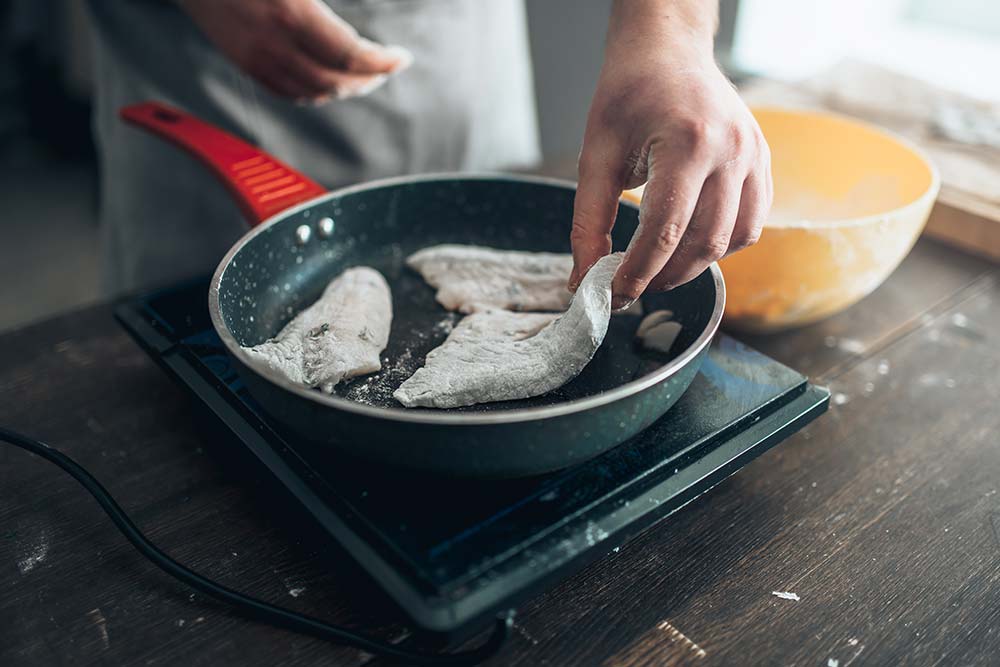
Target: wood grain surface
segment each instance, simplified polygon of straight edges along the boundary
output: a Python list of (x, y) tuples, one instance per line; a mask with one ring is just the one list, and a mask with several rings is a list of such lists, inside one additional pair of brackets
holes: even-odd
[[(1000, 650), (1000, 511), (1000, 274), (996, 267), (924, 240), (877, 292), (843, 314), (803, 330), (750, 342), (831, 387), (836, 398), (829, 413), (682, 511), (520, 609), (513, 637), (492, 665), (727, 665), (731, 664), (874, 665), (995, 664)], [(397, 641), (409, 635), (404, 617), (337, 545), (325, 539), (275, 489), (258, 482), (241, 450), (197, 417), (198, 412), (113, 321), (108, 307), (96, 306), (0, 337), (0, 423), (45, 439), (78, 459), (100, 479), (155, 541), (184, 563), (239, 590)], [(78, 485), (52, 466), (12, 447), (0, 445), (0, 664), (383, 665), (363, 653), (247, 622), (171, 581), (135, 553)], [(779, 599), (774, 591), (796, 593), (800, 601)]]

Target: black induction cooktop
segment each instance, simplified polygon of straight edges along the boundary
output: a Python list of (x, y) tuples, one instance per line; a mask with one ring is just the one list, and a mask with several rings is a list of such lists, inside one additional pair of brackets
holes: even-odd
[(502, 481), (448, 480), (359, 462), (293, 439), (261, 410), (239, 379), (211, 325), (207, 309), (207, 281), (197, 281), (120, 303), (115, 315), (146, 351), (220, 421), (350, 554), (424, 630), (464, 637), (488, 625), (495, 613), (515, 606), (610, 551), (654, 522), (662, 520), (825, 411), (830, 392), (809, 384), (804, 376), (720, 333), (689, 390), (664, 417), (638, 436), (595, 459), (572, 468), (534, 478)]

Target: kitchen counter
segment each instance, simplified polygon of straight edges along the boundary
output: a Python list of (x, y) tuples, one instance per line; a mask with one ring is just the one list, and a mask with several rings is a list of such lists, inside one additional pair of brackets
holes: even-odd
[[(492, 665), (710, 665), (737, 664), (989, 664), (1000, 651), (1000, 377), (1000, 268), (925, 239), (876, 293), (837, 317), (792, 333), (742, 339), (833, 389), (830, 412), (664, 522), (519, 610), (513, 636)], [(107, 305), (71, 313), (0, 336), (0, 424), (45, 439), (89, 468), (156, 543), (177, 559), (226, 585), (297, 610), (395, 639), (409, 636), (403, 616), (337, 545), (325, 539), (285, 500), (247, 471), (248, 461), (200, 418), (197, 410), (115, 322)], [(360, 652), (246, 621), (170, 579), (136, 553), (82, 489), (53, 465), (0, 443), (0, 664), (383, 665)], [(795, 593), (799, 601), (777, 598), (772, 591)]]

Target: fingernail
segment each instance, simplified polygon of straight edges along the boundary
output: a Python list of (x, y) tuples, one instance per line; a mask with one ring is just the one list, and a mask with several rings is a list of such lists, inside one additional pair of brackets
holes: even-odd
[(406, 69), (412, 65), (414, 58), (412, 52), (405, 48), (397, 45), (390, 45), (385, 48), (386, 52), (397, 58), (399, 62), (393, 70), (394, 73), (398, 73)]
[(613, 296), (611, 303), (611, 310), (614, 312), (622, 311), (627, 309), (634, 303), (636, 299), (625, 296)]
[(344, 100), (369, 95), (385, 83), (388, 79), (388, 75), (383, 75), (373, 75), (362, 83), (357, 83), (351, 86), (345, 86), (337, 90), (333, 95), (339, 100)]
[(359, 37), (361, 48), (367, 51), (374, 52), (389, 56), (396, 59), (398, 63), (392, 68), (392, 73), (397, 73), (407, 68), (413, 63), (414, 59), (413, 53), (404, 47), (397, 45), (387, 45), (372, 41), (363, 37)]

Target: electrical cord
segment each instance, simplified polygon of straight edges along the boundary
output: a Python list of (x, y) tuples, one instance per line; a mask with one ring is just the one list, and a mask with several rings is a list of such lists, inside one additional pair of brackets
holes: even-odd
[(328, 624), (318, 619), (291, 611), (248, 596), (213, 581), (189, 569), (176, 561), (152, 543), (135, 525), (110, 494), (89, 472), (70, 457), (45, 443), (0, 426), (0, 439), (42, 457), (60, 468), (81, 484), (94, 498), (119, 530), (140, 553), (169, 575), (206, 595), (226, 603), (250, 619), (333, 642), (358, 648), (374, 655), (409, 664), (433, 667), (446, 666), (475, 665), (496, 654), (508, 638), (513, 622), (513, 610), (499, 616), (490, 637), (480, 646), (463, 652), (434, 654), (409, 651), (375, 638), (369, 637), (344, 628)]

